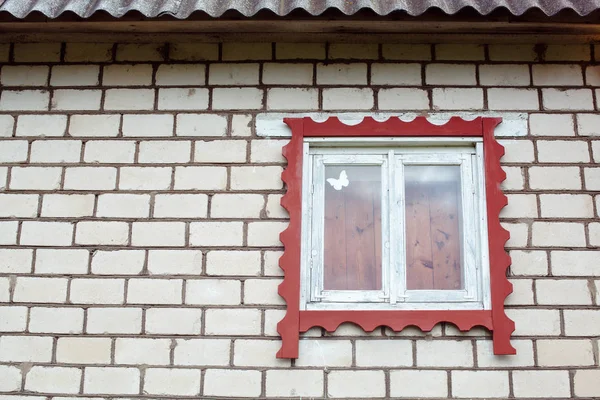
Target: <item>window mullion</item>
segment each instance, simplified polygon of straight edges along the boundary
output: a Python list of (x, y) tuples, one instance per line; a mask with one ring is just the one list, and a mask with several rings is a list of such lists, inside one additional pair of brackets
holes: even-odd
[(394, 247), (395, 261), (394, 266), (396, 291), (395, 296), (398, 302), (406, 302), (406, 250), (405, 227), (406, 222), (405, 213), (404, 162), (402, 155), (394, 156), (394, 193), (393, 208), (394, 222), (391, 227), (391, 233), (393, 237), (392, 243)]
[(314, 170), (312, 180), (313, 202), (313, 206), (312, 210), (313, 214), (312, 240), (311, 253), (309, 256), (311, 260), (311, 301), (320, 301), (323, 294), (324, 252), (324, 169), (323, 156), (315, 156)]

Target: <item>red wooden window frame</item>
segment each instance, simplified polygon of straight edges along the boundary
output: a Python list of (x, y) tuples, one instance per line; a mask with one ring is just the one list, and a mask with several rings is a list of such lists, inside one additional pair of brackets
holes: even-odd
[[(500, 226), (499, 211), (508, 203), (499, 186), (506, 176), (500, 165), (500, 159), (504, 153), (504, 148), (495, 140), (494, 129), (501, 122), (501, 118), (478, 117), (470, 122), (455, 116), (443, 125), (432, 124), (424, 117), (418, 117), (409, 123), (393, 117), (381, 123), (368, 116), (360, 124), (348, 126), (334, 116), (321, 123), (306, 118), (287, 118), (283, 121), (292, 129), (291, 142), (283, 148), (283, 154), (289, 164), (282, 174), (282, 180), (287, 184), (287, 191), (281, 201), (282, 206), (288, 210), (290, 217), (289, 227), (279, 235), (285, 249), (279, 263), (285, 274), (278, 291), (287, 304), (286, 314), (277, 327), (283, 344), (277, 354), (277, 358), (298, 358), (299, 334), (317, 326), (325, 328), (329, 332), (335, 331), (341, 323), (350, 322), (358, 325), (364, 330), (369, 332), (380, 326), (387, 326), (397, 332), (412, 324), (424, 331), (429, 331), (439, 322), (449, 322), (454, 324), (462, 331), (466, 331), (477, 325), (482, 326), (492, 331), (494, 355), (517, 354), (510, 342), (510, 337), (514, 329), (514, 322), (507, 317), (504, 310), (504, 300), (512, 291), (512, 285), (506, 277), (506, 271), (510, 264), (510, 257), (503, 248), (510, 234)], [(490, 269), (491, 310), (377, 310), (373, 311), (357, 310), (300, 310), (301, 260), (301, 239), (303, 147), (303, 137), (483, 137), (485, 186), (487, 200), (488, 238)]]

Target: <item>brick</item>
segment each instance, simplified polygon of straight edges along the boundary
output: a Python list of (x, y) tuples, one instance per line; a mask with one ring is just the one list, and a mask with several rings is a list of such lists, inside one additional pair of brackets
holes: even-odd
[(481, 89), (469, 88), (441, 88), (437, 89), (433, 89), (432, 93), (433, 99), (433, 109), (450, 110), (465, 109), (470, 110), (483, 109), (483, 93)]
[(211, 64), (209, 71), (209, 85), (239, 86), (248, 85), (258, 85), (259, 81), (259, 64), (251, 63), (253, 64)]
[(73, 236), (73, 224), (65, 222), (52, 222), (30, 221), (26, 221), (22, 223), (20, 244), (25, 245), (58, 246), (67, 246), (71, 245)]
[(0, 332), (24, 332), (26, 328), (28, 316), (28, 308), (19, 306), (0, 306)]
[(587, 339), (583, 340), (570, 340), (562, 339), (560, 340), (537, 340), (537, 347), (538, 365), (547, 367), (564, 366), (589, 366), (594, 364), (594, 359), (591, 341)]
[(194, 161), (204, 163), (242, 163), (246, 161), (247, 155), (247, 142), (243, 140), (213, 140), (211, 141), (199, 141), (195, 142), (195, 146)]
[(523, 247), (527, 246), (528, 238), (528, 225), (524, 223), (501, 223), (501, 226), (505, 229), (509, 231), (510, 237), (508, 241), (506, 242), (506, 246), (511, 247)]
[(483, 45), (469, 44), (459, 43), (461, 44), (439, 44), (435, 45), (436, 60), (446, 60), (477, 61), (484, 60), (485, 58)]
[[(145, 328), (145, 332), (149, 334), (190, 335), (198, 335), (201, 333), (202, 313), (202, 309), (180, 308), (152, 308), (146, 310)], [(177, 350), (175, 350), (175, 357), (177, 357)], [(179, 342), (177, 346), (182, 346)], [(199, 356), (199, 353), (193, 356)]]
[(13, 116), (9, 115), (0, 115), (0, 137), (12, 137), (13, 135), (13, 131), (15, 123), (15, 119)]
[(81, 155), (81, 149), (82, 145), (81, 141), (74, 140), (66, 141), (58, 141), (54, 140), (50, 141), (43, 141), (37, 140), (32, 143), (30, 161), (32, 163), (75, 163), (80, 161)]
[(395, 88), (393, 89), (381, 89), (378, 93), (378, 104), (380, 110), (420, 110), (429, 109), (429, 95), (427, 90), (411, 88)]
[(529, 184), (532, 189), (559, 189), (576, 190), (581, 189), (581, 184), (579, 168), (575, 167), (529, 167)]
[(94, 204), (94, 195), (74, 195), (52, 194), (43, 195), (41, 215), (45, 217), (79, 217), (90, 216), (93, 214)]
[(288, 222), (272, 222), (262, 221), (260, 222), (252, 222), (248, 224), (248, 246), (280, 246), (282, 245), (279, 239), (279, 234), (288, 227)]
[(383, 57), (392, 60), (407, 60), (424, 61), (431, 60), (432, 56), (432, 49), (431, 45), (425, 44), (383, 44), (382, 49)]
[(317, 64), (317, 79), (316, 81), (318, 85), (343, 85), (347, 86), (354, 85), (367, 85), (367, 65), (363, 63), (343, 64), (337, 64)]
[(83, 388), (83, 392), (87, 394), (116, 394), (120, 395), (127, 394), (139, 394), (140, 370), (136, 368), (106, 367), (86, 367)]
[(23, 336), (11, 336), (5, 335), (0, 338), (0, 360), (4, 362), (14, 363), (15, 362), (50, 362), (52, 359), (53, 337)]
[(107, 62), (112, 60), (112, 55), (113, 43), (76, 43), (67, 43), (65, 53), (65, 62)]
[(275, 44), (276, 48), (276, 58), (280, 60), (309, 59), (316, 59), (320, 60), (325, 59), (325, 43), (292, 43), (278, 42)]
[(4, 378), (0, 382), (0, 392), (7, 392), (20, 391), (21, 387), (22, 378), (20, 369), (14, 366), (2, 365), (0, 368), (0, 375)]
[(27, 141), (15, 140), (9, 141), (4, 141), (0, 150), (0, 163), (17, 163), (26, 161), (28, 157), (28, 150), (29, 146)]
[(581, 136), (600, 136), (600, 129), (597, 124), (600, 124), (600, 115), (592, 114), (576, 114), (577, 122), (578, 134)]
[(94, 65), (58, 65), (52, 67), (52, 72), (50, 82), (50, 86), (96, 86), (99, 82), (99, 67)]
[(171, 43), (169, 50), (169, 58), (175, 60), (194, 61), (217, 60), (219, 55), (219, 45), (210, 43), (199, 43), (195, 42), (193, 43)]
[(8, 168), (4, 167), (0, 167), (0, 190), (3, 190), (8, 186), (7, 183)]
[(350, 341), (346, 340), (302, 339), (299, 343), (299, 358), (296, 359), (296, 367), (310, 366), (321, 367), (325, 366), (330, 367), (350, 367), (352, 364), (352, 346)]
[(362, 367), (386, 366), (390, 367), (413, 366), (412, 351), (412, 344), (408, 341), (372, 340), (356, 340), (356, 365)]
[(152, 65), (148, 64), (115, 64), (104, 66), (102, 82), (103, 86), (149, 86), (152, 82)]
[(238, 305), (241, 301), (241, 286), (240, 281), (234, 280), (228, 280), (204, 279), (202, 280), (188, 280), (186, 283), (186, 304), (199, 305)]
[(62, 171), (62, 168), (58, 167), (12, 167), (11, 174), (10, 188), (14, 190), (26, 190), (30, 189), (37, 190), (53, 190), (59, 188)]
[[(540, 194), (541, 215), (542, 217), (569, 218), (592, 218), (594, 214), (592, 197), (588, 195), (566, 194)], [(565, 204), (569, 204), (569, 207), (565, 207)]]
[(271, 305), (284, 305), (285, 301), (278, 294), (277, 290), (282, 281), (278, 279), (246, 279), (244, 286), (244, 304)]
[(261, 328), (261, 314), (259, 309), (207, 309), (205, 313), (205, 335), (234, 335), (239, 336), (252, 335), (256, 335), (260, 334)]
[(74, 190), (114, 190), (116, 186), (116, 173), (117, 169), (112, 167), (74, 167), (70, 168), (66, 168), (64, 182), (64, 188)]
[(212, 114), (177, 114), (177, 121), (176, 136), (226, 136), (227, 132), (227, 120), (225, 116)]
[(568, 251), (555, 251), (551, 252), (552, 270), (552, 274), (555, 276), (600, 276), (600, 265), (598, 265), (596, 261), (600, 255), (597, 251), (578, 251), (570, 250)]
[[(115, 115), (105, 114), (103, 115), (75, 115), (71, 116), (69, 128), (69, 135), (77, 137), (114, 137), (118, 135), (120, 122), (120, 115)], [(66, 125), (66, 117), (65, 119), (65, 127)]]
[(33, 392), (48, 393), (75, 394), (79, 393), (82, 372), (79, 368), (56, 367), (33, 366), (27, 374), (25, 382), (25, 390)]
[(591, 190), (600, 190), (600, 168), (585, 168), (584, 171), (585, 183), (586, 189)]
[(272, 48), (271, 43), (257, 43), (245, 42), (243, 43), (222, 43), (222, 57), (223, 61), (252, 60), (272, 60)]
[(102, 92), (101, 90), (91, 90), (69, 89), (58, 89), (53, 92), (52, 99), (50, 105), (50, 110), (99, 110), (101, 102)]
[(500, 213), (501, 218), (524, 218), (528, 217), (533, 218), (538, 217), (536, 195), (516, 194), (508, 194), (508, 205), (503, 208)]
[(56, 361), (60, 363), (79, 364), (111, 364), (111, 344), (112, 340), (108, 338), (69, 337), (58, 338), (56, 352)]
[(145, 255), (143, 250), (128, 250), (102, 251), (98, 250), (93, 253), (91, 264), (91, 270), (93, 274), (106, 275), (136, 275), (140, 273), (143, 267)]
[(528, 65), (506, 64), (499, 65), (479, 65), (479, 79), (482, 86), (529, 86), (531, 81)]
[(587, 281), (583, 280), (539, 280), (536, 282), (537, 304), (564, 305), (591, 305), (592, 301)]
[(185, 64), (160, 64), (156, 73), (156, 85), (161, 86), (178, 86), (199, 85), (203, 85), (206, 83), (205, 72), (205, 65)]
[(472, 398), (507, 397), (509, 393), (509, 386), (508, 372), (504, 371), (452, 371), (452, 394), (457, 397)]
[(146, 370), (144, 384), (144, 393), (152, 394), (175, 395), (197, 396), (200, 390), (201, 370), (176, 369), (160, 368), (151, 368)]
[(267, 90), (267, 109), (272, 110), (314, 110), (318, 109), (318, 89), (302, 88), (273, 88)]
[(30, 273), (32, 268), (33, 250), (23, 249), (0, 249), (0, 273)]
[(154, 275), (200, 275), (202, 271), (202, 252), (193, 250), (150, 250), (148, 254), (148, 263), (147, 267), (150, 273)]
[(588, 162), (590, 161), (589, 150), (587, 142), (579, 141), (538, 141), (537, 144), (538, 158), (540, 162), (554, 162), (561, 163)]
[(591, 110), (594, 108), (591, 89), (542, 89), (543, 109), (548, 110)]
[(590, 66), (585, 67), (585, 76), (586, 84), (592, 86), (600, 86), (600, 70), (599, 66), (594, 65), (590, 65)]
[(82, 333), (84, 321), (83, 309), (75, 308), (61, 308), (57, 307), (53, 308), (35, 307), (31, 307), (30, 312), (29, 332), (34, 333), (40, 333), (71, 334)]
[(7, 111), (15, 110), (16, 111), (43, 111), (48, 110), (49, 102), (49, 92), (45, 90), (28, 90), (16, 91), (4, 90), (0, 99), (0, 110)]
[(489, 341), (477, 341), (477, 354), (478, 366), (484, 368), (490, 367), (495, 368), (534, 367), (533, 345), (531, 340), (511, 340), (511, 343), (517, 351), (516, 355), (493, 355), (493, 342), (488, 340)]
[(63, 278), (19, 277), (17, 278), (14, 290), (13, 299), (16, 302), (39, 303), (66, 303), (68, 279)]
[(127, 303), (132, 304), (182, 304), (182, 280), (178, 279), (169, 280), (167, 279), (141, 279), (133, 278), (128, 281)]
[(164, 61), (164, 49), (162, 44), (151, 43), (151, 44), (130, 43), (128, 44), (117, 44), (116, 61)]
[(476, 69), (474, 65), (452, 64), (427, 64), (425, 72), (426, 83), (430, 85), (476, 85)]
[(125, 115), (123, 118), (123, 136), (132, 137), (154, 137), (173, 136), (174, 117), (168, 114), (141, 115), (137, 115)]
[(175, 365), (195, 366), (204, 366), (208, 365), (221, 366), (225, 366), (229, 365), (230, 351), (230, 340), (220, 339), (178, 339), (174, 352), (174, 361)]
[(175, 177), (174, 188), (177, 190), (222, 190), (226, 188), (227, 182), (227, 169), (224, 167), (217, 167), (208, 166), (204, 167), (175, 167)]
[(98, 245), (126, 245), (129, 241), (129, 224), (125, 222), (107, 221), (85, 221), (77, 223), (75, 241), (76, 244)]
[(371, 84), (376, 85), (388, 85), (401, 86), (420, 85), (422, 81), (421, 74), (421, 65), (416, 63), (398, 64), (394, 63), (378, 64), (376, 63), (371, 65)]
[(437, 340), (439, 341), (417, 342), (417, 365), (421, 366), (448, 367), (473, 367), (472, 345), (470, 341), (447, 341)]
[(369, 43), (331, 43), (329, 49), (329, 53), (328, 55), (330, 59), (358, 59), (362, 60), (367, 59), (378, 59), (378, 45)]
[(264, 273), (263, 271), (264, 276), (283, 276), (283, 270), (279, 266), (279, 260), (283, 253), (284, 252), (278, 251), (265, 251), (264, 254)]
[(185, 141), (142, 141), (139, 146), (139, 163), (186, 163), (190, 161), (191, 153), (191, 142)]
[(135, 308), (88, 308), (87, 318), (86, 333), (91, 334), (140, 334), (142, 327), (142, 310)]
[(510, 254), (512, 262), (510, 269), (512, 275), (523, 276), (528, 276), (532, 275), (537, 276), (545, 276), (548, 272), (548, 261), (546, 253), (542, 251), (530, 251), (512, 250)]
[(576, 45), (574, 44), (566, 44), (564, 45), (554, 44), (546, 46), (545, 55), (545, 61), (588, 61), (591, 59), (590, 46), (587, 44)]
[(595, 309), (595, 310), (564, 310), (565, 334), (568, 336), (592, 336), (596, 335), (600, 326), (600, 310)]
[(589, 241), (590, 245), (595, 246), (600, 246), (600, 223), (595, 222), (588, 225), (589, 235)]
[(278, 166), (266, 166), (262, 167), (252, 166), (243, 166), (241, 167), (235, 167), (231, 168), (231, 188), (234, 190), (249, 190), (256, 189), (260, 190), (265, 189), (281, 189), (282, 183), (280, 176), (282, 168)]
[(583, 79), (581, 66), (577, 65), (564, 65), (558, 64), (554, 65), (550, 64), (540, 64), (532, 66), (533, 82), (535, 86), (579, 86), (583, 85)]
[(448, 393), (447, 375), (446, 371), (421, 370), (400, 370), (390, 372), (390, 394), (394, 397), (406, 397), (410, 398), (423, 397), (447, 397)]
[(284, 163), (285, 159), (282, 154), (282, 147), (288, 143), (288, 140), (281, 140), (268, 139), (264, 140), (253, 140), (251, 143), (251, 162), (275, 162)]
[(104, 106), (105, 110), (150, 110), (154, 108), (155, 89), (108, 89), (105, 93), (105, 97)]
[(4, 277), (0, 278), (0, 301), (7, 303), (10, 301), (10, 287), (11, 281), (9, 277)]
[(488, 89), (488, 108), (491, 110), (539, 110), (539, 99), (537, 90), (533, 89), (523, 89), (501, 88), (496, 89)]
[(328, 375), (328, 397), (337, 398), (345, 398), (353, 396), (358, 397), (385, 397), (385, 377), (383, 371), (331, 371)]
[(208, 89), (192, 88), (163, 88), (158, 90), (158, 110), (206, 110), (208, 107), (209, 98), (208, 100)]
[(150, 195), (126, 194), (118, 194), (102, 194), (98, 196), (98, 202), (96, 215), (99, 217), (137, 218), (146, 218), (149, 216), (150, 204)]
[(207, 255), (206, 271), (207, 275), (231, 275), (252, 276), (256, 276), (260, 274), (260, 253), (257, 251), (210, 251)]
[(280, 195), (269, 195), (266, 206), (266, 213), (267, 217), (272, 218), (283, 218), (288, 219), (289, 217), (287, 210), (282, 207), (280, 203), (282, 196)]
[(532, 226), (532, 244), (535, 246), (547, 246), (552, 247), (556, 246), (561, 247), (580, 247), (585, 246), (585, 242), (584, 225), (576, 223), (544, 222), (534, 222)]
[[(277, 331), (277, 324), (284, 318), (285, 314), (285, 310), (266, 310), (264, 320), (264, 336), (272, 336), (279, 337), (280, 335)], [(321, 332), (320, 329), (312, 329), (313, 332), (317, 332), (316, 336), (320, 336)], [(307, 333), (300, 335), (303, 337), (308, 337)]]
[(119, 190), (165, 190), (170, 188), (171, 184), (172, 168), (166, 167), (124, 167), (120, 169)]
[(169, 357), (171, 340), (167, 339), (150, 339), (128, 338), (117, 338), (115, 342), (115, 363), (125, 365), (136, 365), (140, 364), (149, 365), (165, 365), (169, 364)]
[(531, 114), (529, 120), (530, 133), (535, 136), (575, 136), (573, 117), (571, 114)]
[(70, 299), (71, 303), (80, 304), (123, 304), (124, 300), (124, 295), (125, 281), (122, 279), (112, 279), (95, 278), (91, 279), (72, 279), (70, 289)]
[(234, 341), (234, 353), (233, 366), (240, 366), (271, 367), (290, 367), (290, 360), (286, 359), (279, 359), (272, 356), (280, 349), (281, 345), (280, 341), (276, 340), (258, 340), (254, 339), (248, 340), (241, 340), (239, 339)]
[(16, 221), (4, 221), (0, 223), (0, 245), (13, 245), (17, 244), (17, 240), (18, 222)]
[(567, 371), (513, 371), (513, 385), (514, 395), (518, 397), (533, 397), (537, 398), (560, 397), (570, 397), (569, 375)]
[(254, 88), (218, 88), (213, 89), (212, 108), (215, 110), (230, 110), (253, 109), (261, 109), (263, 106), (263, 98), (264, 94), (262, 90)]
[(344, 88), (335, 88), (331, 89), (323, 89), (323, 109), (331, 110), (338, 109), (360, 110), (371, 109), (374, 105), (373, 93), (372, 89)]
[(14, 61), (20, 63), (33, 62), (31, 63), (52, 62), (60, 62), (61, 43), (20, 43), (14, 45)]
[(311, 85), (313, 81), (313, 64), (307, 64), (275, 63), (265, 63), (263, 67), (262, 83), (269, 85)]
[(581, 370), (575, 371), (574, 378), (574, 392), (575, 396), (580, 397), (597, 397), (600, 393), (600, 388), (597, 383), (600, 379), (600, 370), (596, 369), (590, 370)]
[(181, 246), (185, 245), (185, 224), (182, 222), (134, 222), (132, 225), (132, 246)]
[(292, 369), (288, 370), (268, 370), (266, 373), (266, 395), (270, 397), (308, 397), (310, 398), (323, 396), (324, 378), (324, 372), (315, 370), (305, 370)]
[(534, 161), (534, 151), (533, 142), (528, 140), (500, 140), (499, 143), (505, 147), (505, 153), (501, 160), (502, 163), (529, 163)]
[(533, 281), (529, 279), (517, 279), (519, 280), (512, 279), (510, 281), (513, 286), (513, 292), (506, 298), (505, 304), (510, 305), (534, 305)]
[(0, 46), (0, 59), (4, 62), (5, 62), (9, 61), (9, 57), (10, 45), (11, 44), (5, 43)]
[(514, 336), (534, 336), (538, 335), (551, 336), (555, 336), (560, 334), (560, 321), (559, 312), (555, 310), (515, 309), (507, 309), (506, 312), (507, 316), (515, 322), (516, 329), (514, 332)]
[(0, 81), (3, 86), (47, 86), (49, 77), (49, 66), (40, 66), (22, 65), (14, 66), (6, 65), (2, 67)]
[(211, 217), (216, 218), (259, 218), (264, 206), (264, 197), (259, 194), (227, 194), (221, 193), (213, 195), (211, 202)]
[(36, 217), (39, 201), (39, 195), (17, 194), (4, 194), (0, 193), (0, 217)]
[[(255, 398), (259, 396), (261, 392), (261, 387), (262, 375), (260, 371), (250, 370), (236, 370), (214, 369), (207, 369), (204, 378), (204, 396), (224, 396), (247, 397)], [(231, 385), (230, 382), (235, 382), (235, 385)]]
[(159, 194), (155, 196), (154, 212), (153, 216), (156, 218), (205, 218), (207, 215), (208, 196), (201, 194)]

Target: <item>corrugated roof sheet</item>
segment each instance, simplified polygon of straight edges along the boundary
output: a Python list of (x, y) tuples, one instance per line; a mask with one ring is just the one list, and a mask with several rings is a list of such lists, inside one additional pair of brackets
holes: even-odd
[(483, 15), (487, 15), (499, 8), (506, 8), (512, 15), (519, 16), (533, 9), (538, 9), (548, 16), (552, 16), (564, 10), (570, 10), (582, 16), (587, 15), (600, 8), (600, 0), (0, 0), (0, 12), (7, 12), (19, 19), (23, 19), (33, 12), (39, 12), (50, 18), (56, 18), (68, 11), (72, 12), (83, 18), (88, 18), (98, 11), (104, 11), (115, 17), (121, 17), (131, 11), (138, 11), (146, 17), (152, 18), (167, 15), (182, 19), (188, 18), (193, 12), (202, 12), (214, 17), (219, 17), (228, 11), (234, 10), (248, 17), (252, 16), (263, 10), (269, 10), (279, 16), (284, 16), (297, 9), (301, 9), (315, 16), (320, 15), (330, 9), (337, 9), (348, 16), (364, 9), (371, 10), (380, 15), (386, 15), (395, 11), (401, 11), (415, 17), (436, 8), (451, 16), (468, 7)]

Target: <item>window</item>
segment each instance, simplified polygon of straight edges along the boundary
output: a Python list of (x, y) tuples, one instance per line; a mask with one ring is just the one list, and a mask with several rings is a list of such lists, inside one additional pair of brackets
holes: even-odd
[(309, 118), (285, 119), (292, 130), (292, 140), (283, 150), (289, 164), (282, 176), (288, 187), (281, 204), (290, 212), (290, 226), (280, 235), (286, 249), (279, 263), (286, 273), (278, 292), (287, 302), (287, 314), (277, 326), (283, 342), (277, 357), (297, 358), (299, 333), (318, 325), (332, 332), (343, 322), (353, 322), (369, 332), (382, 324), (398, 331), (412, 324), (426, 330), (443, 321), (454, 323), (463, 331), (480, 324), (493, 332), (494, 354), (515, 354), (509, 340), (515, 324), (504, 314), (504, 299), (513, 290), (505, 275), (511, 260), (503, 249), (509, 234), (499, 224), (499, 213), (507, 200), (498, 187), (505, 176), (499, 162), (504, 150), (494, 139), (493, 132), (500, 119), (483, 118), (467, 121), (455, 117), (443, 125), (434, 125), (421, 116), (407, 123), (394, 117), (382, 122), (367, 118), (357, 125), (345, 125), (334, 117), (320, 124)]

